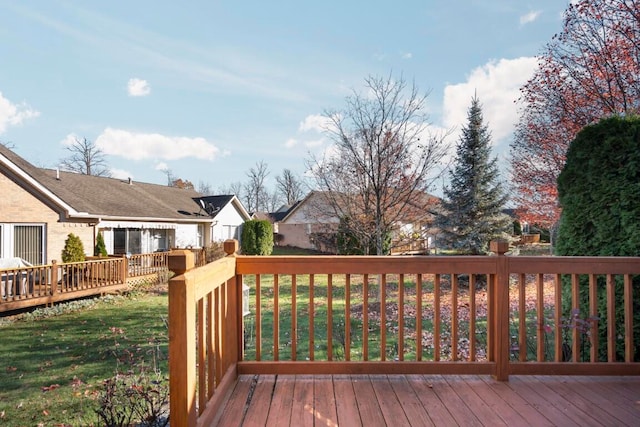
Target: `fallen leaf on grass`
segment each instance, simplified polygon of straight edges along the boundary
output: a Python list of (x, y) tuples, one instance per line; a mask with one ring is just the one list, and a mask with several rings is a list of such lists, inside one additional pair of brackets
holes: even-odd
[(61, 386), (58, 384), (53, 384), (49, 386), (44, 386), (41, 388), (42, 392), (47, 392), (58, 388)]
[(17, 369), (17, 367), (11, 366), (10, 366), (6, 368), (6, 372), (15, 372)]
[(43, 410), (42, 412), (44, 416), (49, 416), (49, 412), (47, 410)]

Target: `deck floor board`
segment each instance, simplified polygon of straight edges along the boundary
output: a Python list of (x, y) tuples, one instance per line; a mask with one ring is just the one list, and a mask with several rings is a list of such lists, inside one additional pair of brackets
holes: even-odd
[(325, 375), (321, 376), (301, 375), (251, 375), (240, 377), (215, 424), (221, 426), (442, 426), (462, 425), (493, 426), (499, 425), (520, 426), (608, 426), (640, 425), (640, 377), (594, 377), (512, 376), (508, 382), (498, 382), (487, 376), (397, 375)]

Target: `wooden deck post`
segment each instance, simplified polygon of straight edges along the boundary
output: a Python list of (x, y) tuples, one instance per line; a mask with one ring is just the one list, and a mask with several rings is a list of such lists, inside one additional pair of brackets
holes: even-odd
[(491, 333), (493, 344), (493, 354), (495, 358), (496, 368), (494, 376), (496, 380), (503, 381), (508, 381), (509, 373), (509, 347), (510, 343), (509, 336), (509, 270), (508, 266), (509, 260), (505, 255), (509, 248), (508, 242), (504, 241), (490, 241), (490, 250), (497, 255), (495, 281), (492, 294), (492, 307), (495, 311), (493, 318), (494, 322), (490, 326), (492, 329)]
[(57, 293), (58, 289), (58, 267), (57, 262), (56, 260), (52, 260), (51, 275), (51, 295), (55, 295)]
[(186, 250), (177, 250), (171, 252), (168, 258), (168, 268), (176, 274), (169, 282), (169, 374), (171, 379), (170, 384), (170, 400), (171, 422), (172, 426), (180, 427), (195, 426), (197, 421), (196, 400), (196, 336), (194, 332), (196, 321), (195, 291), (193, 286), (189, 286), (183, 274), (194, 267), (195, 261), (193, 252)]

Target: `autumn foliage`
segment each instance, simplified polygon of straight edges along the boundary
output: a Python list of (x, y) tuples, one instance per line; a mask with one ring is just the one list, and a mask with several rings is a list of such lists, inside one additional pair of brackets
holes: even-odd
[(556, 224), (560, 212), (557, 201), (557, 178), (564, 165), (569, 143), (583, 127), (605, 117), (639, 111), (640, 105), (640, 0), (582, 0), (569, 5), (565, 13), (563, 29), (547, 44), (538, 58), (538, 66), (533, 76), (521, 89), (519, 117), (514, 140), (511, 146), (511, 165), (515, 199), (518, 204), (521, 219), (547, 226)]

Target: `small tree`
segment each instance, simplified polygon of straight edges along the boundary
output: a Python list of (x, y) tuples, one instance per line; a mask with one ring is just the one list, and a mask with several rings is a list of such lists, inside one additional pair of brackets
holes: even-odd
[(273, 248), (273, 229), (271, 223), (266, 220), (251, 220), (244, 223), (242, 233), (242, 242), (241, 246), (243, 254), (250, 255), (271, 255)]
[(76, 262), (81, 262), (85, 261), (85, 254), (83, 244), (80, 238), (72, 233), (70, 233), (65, 241), (65, 245), (63, 250), (61, 254), (62, 261), (65, 263)]
[(98, 234), (96, 238), (96, 244), (94, 250), (94, 256), (100, 256), (105, 257), (108, 255), (106, 247), (102, 233), (98, 233)]

